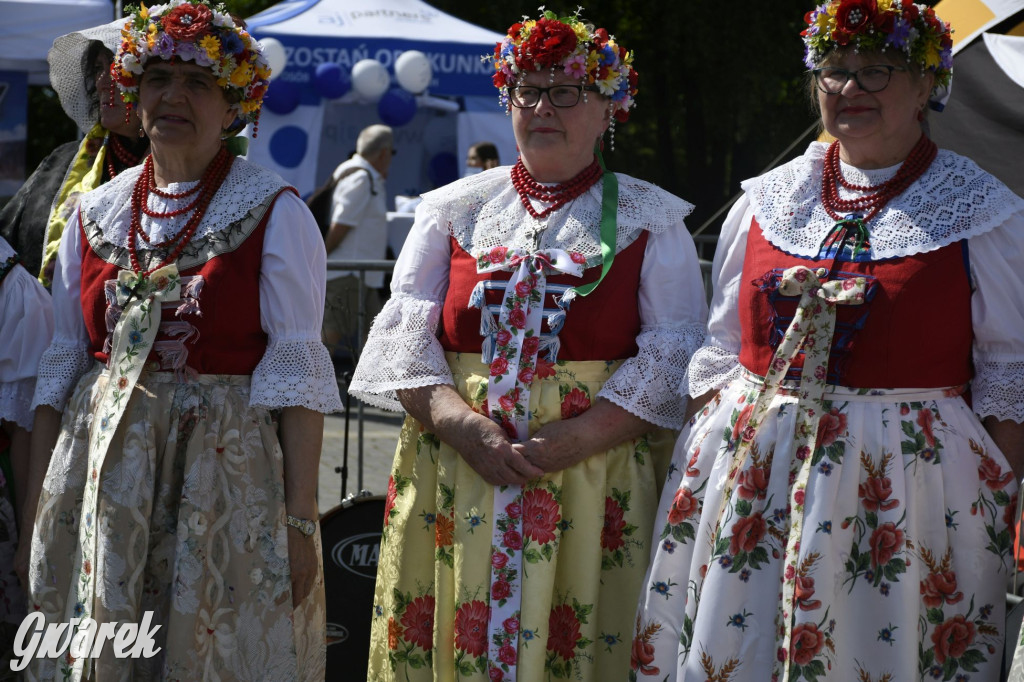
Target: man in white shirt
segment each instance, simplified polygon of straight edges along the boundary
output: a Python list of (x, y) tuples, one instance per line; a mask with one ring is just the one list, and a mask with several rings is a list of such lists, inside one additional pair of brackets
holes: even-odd
[[(329, 260), (380, 260), (386, 257), (387, 238), (386, 195), (385, 179), (394, 153), (392, 128), (379, 124), (366, 127), (357, 138), (356, 153), (336, 168), (333, 175), (337, 181), (332, 196), (331, 225), (325, 237), (325, 244)], [(350, 271), (328, 270), (323, 332), (324, 342), (335, 353), (340, 350), (355, 358), (359, 306), (357, 273)], [(363, 340), (372, 320), (380, 308), (378, 289), (383, 286), (383, 272), (366, 272), (364, 302), (366, 314), (363, 323)]]

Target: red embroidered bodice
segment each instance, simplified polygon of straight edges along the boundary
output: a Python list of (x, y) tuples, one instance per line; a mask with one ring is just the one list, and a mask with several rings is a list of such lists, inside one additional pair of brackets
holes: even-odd
[[(236, 248), (219, 253), (199, 264), (181, 270), (181, 301), (164, 304), (160, 329), (149, 358), (150, 370), (177, 371), (183, 376), (194, 373), (250, 375), (266, 352), (267, 336), (261, 327), (259, 285), (264, 237), (270, 210)], [(84, 254), (82, 260), (81, 298), (89, 340), (90, 351), (97, 360), (108, 362), (111, 335), (120, 311), (115, 304), (115, 283), (120, 267), (97, 254), (85, 238), (83, 229)]]
[[(837, 305), (837, 324), (830, 353), (828, 383), (857, 388), (931, 388), (966, 384), (971, 378), (971, 348), (973, 340), (971, 309), (971, 287), (967, 263), (966, 242), (957, 242), (930, 252), (881, 261), (852, 262), (802, 258), (787, 254), (768, 243), (755, 219), (749, 232), (738, 304), (742, 332), (739, 362), (759, 377), (766, 374), (774, 352), (792, 319), (798, 298), (779, 295), (776, 283), (784, 270), (795, 265), (827, 269), (829, 281), (862, 274), (868, 281), (867, 301), (861, 306)], [(803, 353), (794, 362), (787, 379), (799, 378)]]
[[(576, 298), (571, 304), (564, 325), (558, 335), (560, 341), (559, 360), (614, 360), (632, 357), (638, 352), (636, 338), (640, 331), (640, 317), (637, 303), (643, 259), (649, 232), (643, 231), (635, 241), (617, 254), (606, 278), (590, 295)], [(476, 270), (476, 260), (451, 237), (452, 254), (448, 289), (442, 311), (440, 341), (446, 351), (480, 353), (482, 342), (480, 330), (481, 309), (467, 306), (474, 287), (481, 280), (509, 281), (512, 273), (503, 271), (479, 275)], [(599, 266), (586, 269), (582, 278), (565, 275), (548, 276), (548, 285), (578, 286), (596, 280), (602, 270)], [(500, 305), (504, 287), (485, 291), (486, 304)], [(550, 291), (545, 298), (545, 310), (555, 310), (554, 296)], [(549, 332), (546, 320), (541, 333)]]

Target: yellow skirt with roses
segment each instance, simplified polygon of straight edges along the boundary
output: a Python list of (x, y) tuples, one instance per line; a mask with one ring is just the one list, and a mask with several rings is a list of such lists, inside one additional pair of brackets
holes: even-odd
[[(635, 604), (650, 555), (654, 513), (675, 434), (660, 429), (527, 485), (523, 497), (523, 570), (521, 622), (505, 624), (519, 634), (518, 675), (519, 680), (570, 679), (622, 681), (628, 675)], [(488, 680), (487, 625), (490, 594), (493, 489), (454, 450), (409, 417), (402, 429), (389, 486), (373, 612), (369, 680)], [(568, 418), (585, 410), (620, 363), (588, 362), (557, 362), (554, 375), (534, 380), (530, 392), (531, 433), (547, 422)], [(476, 355), (447, 354), (457, 390), (479, 412), (487, 394), (488, 369)]]

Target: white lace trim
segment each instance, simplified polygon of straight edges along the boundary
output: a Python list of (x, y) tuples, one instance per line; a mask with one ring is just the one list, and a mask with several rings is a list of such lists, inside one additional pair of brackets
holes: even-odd
[(684, 374), (681, 384), (680, 392), (691, 397), (698, 397), (710, 391), (721, 389), (740, 374), (741, 369), (737, 354), (726, 349), (712, 337), (708, 337), (704, 345), (695, 352)]
[(6, 420), (17, 424), (28, 431), (32, 430), (34, 419), (34, 413), (32, 405), (36, 382), (35, 376), (22, 379), (0, 383), (0, 420)]
[(44, 352), (40, 359), (36, 386), (32, 404), (33, 410), (40, 405), (49, 405), (62, 412), (70, 393), (81, 377), (87, 372), (95, 361), (84, 345), (54, 342)]
[(440, 320), (442, 301), (405, 294), (393, 294), (374, 321), (351, 383), (349, 393), (367, 403), (383, 409), (398, 411), (404, 410), (395, 391), (433, 385), (455, 385), (441, 344), (436, 335)]
[[(871, 232), (872, 260), (908, 256), (935, 250), (959, 240), (983, 234), (1005, 222), (1008, 217), (1024, 210), (1024, 201), (998, 180), (967, 158), (946, 150), (939, 150), (937, 157), (925, 173), (905, 192), (892, 200), (868, 225)], [(822, 170), (827, 145), (815, 141), (802, 156), (764, 175), (741, 183), (766, 238), (776, 247), (790, 254), (805, 257), (816, 257), (823, 240), (836, 223), (825, 211), (820, 200)], [(876, 184), (892, 176), (898, 167), (865, 171), (843, 164), (844, 177), (853, 184)]]
[(992, 416), (1001, 420), (1010, 420), (1024, 424), (1024, 360), (1018, 359), (1008, 361), (988, 359), (975, 355), (975, 376), (971, 383), (973, 411), (981, 417)]
[[(534, 250), (538, 248), (558, 248), (582, 253), (587, 259), (587, 268), (601, 263), (600, 228), (603, 183), (597, 183), (584, 194), (541, 220), (534, 219), (526, 210), (509, 178), (509, 167), (500, 167), (470, 177), (424, 195), (423, 201), (437, 217), (438, 223), (449, 231), (463, 249), (472, 254), (498, 246)], [(693, 205), (652, 184), (621, 174), (616, 174), (619, 182), (619, 196), (617, 218), (617, 252), (629, 246), (644, 229), (658, 234), (680, 224), (693, 209)]]
[[(278, 174), (237, 157), (229, 172), (203, 217), (192, 240), (196, 241), (230, 227), (262, 204), (266, 197), (288, 185)], [(103, 241), (127, 249), (130, 218), (131, 196), (142, 168), (141, 164), (121, 173), (109, 182), (83, 197), (81, 206), (84, 218), (102, 226)], [(190, 217), (191, 211), (178, 216), (153, 220), (143, 213), (141, 220), (142, 228), (153, 241), (163, 241), (178, 234)], [(148, 204), (153, 211), (167, 212), (183, 207), (193, 199), (195, 195), (181, 199), (168, 199), (151, 195)], [(197, 182), (172, 183), (163, 190), (178, 194), (195, 186)]]
[(320, 413), (329, 414), (343, 410), (333, 365), (328, 351), (321, 341), (308, 339), (284, 340), (271, 338), (263, 357), (253, 372), (250, 393), (250, 403), (252, 407), (280, 408), (294, 406), (301, 406)]
[(638, 417), (664, 428), (678, 429), (682, 427), (686, 402), (680, 398), (679, 387), (690, 359), (703, 342), (706, 328), (701, 324), (687, 324), (680, 326), (644, 328), (637, 337), (638, 354), (624, 362), (599, 391), (598, 396), (608, 400)]

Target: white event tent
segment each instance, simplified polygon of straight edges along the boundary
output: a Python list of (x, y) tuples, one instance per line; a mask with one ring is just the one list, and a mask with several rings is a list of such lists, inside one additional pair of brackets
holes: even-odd
[(24, 72), (28, 74), (28, 83), (32, 85), (46, 85), (49, 81), (49, 70), (46, 58), (54, 39), (64, 34), (109, 22), (114, 19), (114, 6), (110, 0), (0, 0), (0, 15), (5, 18), (0, 24), (0, 71)]
[(423, 52), (432, 67), (432, 78), (425, 92), (416, 97), (417, 108), (409, 122), (395, 127), (397, 155), (388, 177), (388, 206), (392, 209), (394, 194), (416, 195), (460, 176), (468, 147), (481, 140), (497, 143), (504, 164), (513, 162), (516, 152), (509, 119), (498, 105), (491, 77), (493, 66), (481, 60), (503, 36), (437, 10), (421, 0), (286, 0), (246, 20), (250, 32), (259, 39), (275, 38), (284, 47), (285, 67), (273, 80), (267, 98), (273, 98), (281, 81), (298, 104), (282, 108), (265, 105), (248, 158), (275, 170), (305, 194), (321, 183), (335, 166), (354, 152), (356, 136), (366, 125), (381, 122), (377, 103), (362, 98), (353, 90), (339, 98), (329, 99), (317, 85), (318, 66), (336, 63), (347, 78), (356, 63), (366, 59), (380, 61), (394, 81), (394, 64), (404, 51)]

